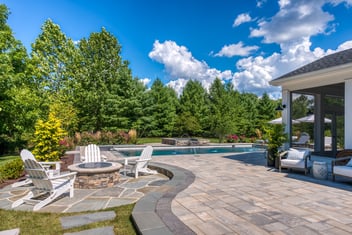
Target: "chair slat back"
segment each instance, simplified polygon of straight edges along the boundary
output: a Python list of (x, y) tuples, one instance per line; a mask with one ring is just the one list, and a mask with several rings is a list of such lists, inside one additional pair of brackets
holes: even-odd
[(28, 150), (27, 149), (23, 149), (20, 154), (21, 158), (23, 162), (27, 159), (30, 159), (35, 160), (35, 158), (33, 154)]
[(98, 146), (94, 144), (89, 144), (89, 145), (85, 147), (85, 157), (84, 162), (99, 162), (103, 161), (101, 159), (100, 150)]
[(25, 169), (33, 183), (36, 189), (44, 190), (49, 191), (53, 190), (53, 185), (51, 181), (48, 178), (47, 172), (43, 166), (35, 160), (31, 159), (26, 159), (24, 162)]
[(146, 146), (143, 150), (140, 156), (140, 158), (141, 160), (150, 159), (152, 158), (153, 147), (151, 146)]

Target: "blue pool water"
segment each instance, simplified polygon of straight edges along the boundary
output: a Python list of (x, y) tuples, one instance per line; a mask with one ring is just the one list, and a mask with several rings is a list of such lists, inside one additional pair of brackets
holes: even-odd
[[(231, 147), (202, 147), (180, 148), (176, 147), (172, 148), (169, 147), (165, 148), (162, 147), (158, 148), (154, 148), (153, 152), (153, 156), (172, 155), (177, 155), (198, 154), (205, 154), (226, 153), (231, 153), (248, 152), (263, 151), (262, 149), (251, 147), (233, 147), (229, 146)], [(115, 151), (117, 151), (125, 156), (140, 156), (142, 150), (140, 149), (136, 150), (130, 149), (116, 149), (115, 147)]]

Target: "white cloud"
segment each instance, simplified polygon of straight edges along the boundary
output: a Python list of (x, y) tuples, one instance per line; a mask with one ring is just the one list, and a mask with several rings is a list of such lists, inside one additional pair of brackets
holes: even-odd
[[(258, 28), (251, 31), (251, 37), (263, 37), (265, 43), (276, 43), (280, 45), (280, 51), (264, 56), (249, 57), (238, 60), (236, 64), (236, 68), (237, 72), (228, 71), (221, 71), (215, 68), (210, 68), (205, 61), (201, 61), (193, 57), (192, 54), (186, 47), (177, 45), (174, 41), (166, 41), (162, 43), (155, 40), (153, 50), (149, 53), (149, 57), (158, 62), (164, 64), (166, 72), (170, 74), (175, 80), (169, 82), (168, 85), (174, 88), (179, 94), (182, 90), (189, 79), (199, 80), (205, 88), (209, 88), (214, 79), (217, 77), (223, 80), (228, 80), (232, 82), (234, 88), (242, 92), (250, 92), (260, 95), (266, 91), (273, 98), (281, 98), (281, 87), (272, 87), (269, 83), (272, 79), (276, 78), (299, 67), (332, 53), (350, 48), (352, 48), (352, 40), (344, 42), (335, 49), (331, 49), (325, 50), (318, 47), (312, 49), (311, 37), (318, 34), (324, 34), (331, 30), (331, 23), (335, 17), (327, 12), (324, 12), (322, 8), (328, 1), (322, 0), (309, 1), (301, 0), (279, 0), (280, 10), (271, 19), (258, 22)], [(247, 55), (251, 50), (255, 50), (258, 48), (244, 47), (242, 42), (225, 46), (214, 56), (222, 56)], [(343, 1), (334, 0), (329, 3), (338, 4)], [(343, 2), (350, 4), (352, 0)]]
[(216, 52), (215, 56), (221, 57), (225, 57), (242, 56), (247, 56), (249, 55), (251, 51), (257, 50), (260, 47), (256, 46), (245, 46), (244, 47), (243, 42), (240, 42), (236, 44), (226, 45), (217, 53)]
[(147, 78), (142, 78), (144, 79), (140, 79), (140, 80), (144, 86), (147, 86), (151, 81), (151, 79)]
[(203, 86), (207, 89), (210, 87), (215, 78), (226, 79), (232, 79), (232, 72), (228, 70), (222, 71), (209, 67), (206, 62), (195, 59), (186, 47), (177, 45), (174, 41), (166, 41), (161, 43), (157, 40), (153, 43), (153, 48), (149, 55), (150, 58), (164, 65), (167, 73), (168, 73), (177, 80), (170, 82), (168, 85), (174, 88), (177, 88), (179, 93), (181, 91), (180, 86), (187, 80), (191, 79), (200, 81)]
[(251, 30), (250, 37), (263, 37), (265, 43), (276, 43), (280, 44), (287, 43), (309, 37), (319, 34), (331, 31), (329, 23), (334, 20), (334, 16), (328, 13), (323, 11), (322, 7), (326, 2), (323, 0), (308, 1), (304, 0), (297, 0), (293, 1), (285, 0), (279, 0), (280, 9), (279, 12), (270, 19), (265, 21), (265, 20), (258, 23), (258, 28)]
[(256, 6), (259, 8), (260, 8), (265, 4), (267, 0), (257, 0), (257, 2)]
[(341, 3), (343, 3), (347, 5), (348, 7), (352, 6), (352, 0), (330, 0), (329, 2), (333, 4), (333, 5), (337, 5)]
[(244, 23), (249, 22), (252, 20), (249, 14), (247, 13), (243, 13), (239, 15), (238, 15), (236, 19), (234, 20), (233, 27), (236, 27)]

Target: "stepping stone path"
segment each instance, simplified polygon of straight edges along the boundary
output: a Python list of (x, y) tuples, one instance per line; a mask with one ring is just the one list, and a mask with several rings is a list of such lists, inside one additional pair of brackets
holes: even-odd
[(113, 226), (106, 226), (108, 227), (97, 228), (93, 229), (85, 230), (79, 232), (69, 233), (64, 233), (64, 235), (94, 235), (98, 234), (109, 235), (113, 235), (115, 234), (113, 230)]
[[(105, 212), (101, 212), (85, 214), (74, 216), (70, 216), (62, 217), (60, 218), (63, 229), (67, 229), (71, 228), (78, 227), (89, 224), (102, 221), (112, 220), (116, 217), (116, 213), (113, 211), (107, 211)], [(113, 227), (114, 226), (107, 226), (107, 227), (85, 230), (79, 232), (71, 233), (64, 233), (67, 235), (72, 234), (76, 235), (83, 234), (103, 234), (105, 235), (114, 234)]]
[(15, 229), (0, 231), (0, 235), (18, 235), (20, 234), (20, 230), (21, 229), (17, 228)]

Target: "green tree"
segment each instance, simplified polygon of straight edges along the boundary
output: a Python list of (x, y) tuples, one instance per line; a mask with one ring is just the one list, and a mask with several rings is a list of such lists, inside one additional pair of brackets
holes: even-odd
[(180, 111), (178, 117), (177, 125), (178, 131), (181, 135), (186, 133), (190, 135), (196, 135), (203, 134), (208, 127), (209, 109), (206, 90), (202, 86), (200, 82), (191, 80), (186, 84), (180, 97)]
[(104, 129), (128, 129), (131, 125), (130, 115), (134, 112), (135, 106), (138, 102), (136, 94), (140, 91), (137, 84), (132, 78), (130, 69), (128, 67), (128, 61), (123, 61), (120, 55), (121, 51), (121, 47), (115, 37), (103, 28), (101, 32), (97, 33), (92, 33), (88, 39), (82, 39), (79, 44), (79, 65), (76, 71), (76, 80), (77, 78), (75, 106), (79, 109), (78, 114), (80, 121), (80, 129), (84, 131), (95, 131)]
[(44, 99), (51, 99), (52, 96), (57, 96), (71, 92), (70, 83), (72, 79), (73, 73), (70, 68), (74, 62), (75, 54), (77, 52), (72, 40), (65, 35), (61, 30), (59, 26), (48, 19), (45, 22), (41, 28), (42, 31), (32, 45), (31, 59), (29, 64), (28, 69), (31, 72), (32, 78), (37, 85)]
[(159, 136), (157, 137), (166, 136), (171, 136), (173, 133), (177, 115), (176, 114), (176, 110), (178, 106), (178, 101), (176, 93), (172, 88), (163, 85), (160, 79), (156, 79), (153, 84), (150, 90), (147, 94), (146, 100), (144, 104), (144, 114), (145, 118), (143, 120), (144, 123), (143, 128), (143, 132), (150, 136)]
[(268, 121), (269, 121), (276, 118), (276, 113), (275, 109), (277, 106), (277, 102), (273, 100), (272, 101), (267, 93), (264, 93), (262, 97), (259, 100), (257, 104), (258, 118), (258, 127), (262, 132), (264, 128), (264, 127), (268, 125)]
[(60, 26), (47, 19), (41, 28), (41, 32), (35, 41), (32, 45), (31, 59), (28, 64), (27, 74), (31, 81), (32, 92), (42, 98), (40, 103), (41, 118), (48, 116), (50, 109), (55, 109), (56, 116), (63, 122), (66, 130), (72, 135), (77, 130), (78, 120), (73, 104), (73, 98), (75, 94), (73, 89), (75, 78), (75, 60), (77, 57), (77, 50), (74, 45), (73, 41), (69, 38), (61, 31)]
[(8, 7), (0, 3), (0, 154), (9, 151), (13, 151), (16, 146), (21, 145), (22, 139), (22, 135), (32, 127), (31, 122), (31, 116), (28, 112), (34, 104), (27, 103), (25, 99), (31, 97), (31, 92), (27, 89), (23, 90), (23, 86), (25, 83), (25, 75), (27, 55), (26, 51), (22, 43), (14, 38), (11, 28), (7, 24), (9, 13)]
[(230, 96), (224, 85), (222, 84), (220, 79), (216, 78), (212, 84), (210, 88), (209, 94), (210, 104), (210, 116), (211, 130), (219, 137), (219, 142), (223, 142), (225, 135), (231, 133), (234, 129), (233, 110), (229, 101)]
[(258, 127), (258, 111), (257, 109), (259, 100), (257, 96), (255, 94), (249, 93), (242, 93), (240, 97), (243, 110), (239, 119), (240, 130), (241, 134), (246, 136), (248, 137), (255, 136), (256, 130)]

